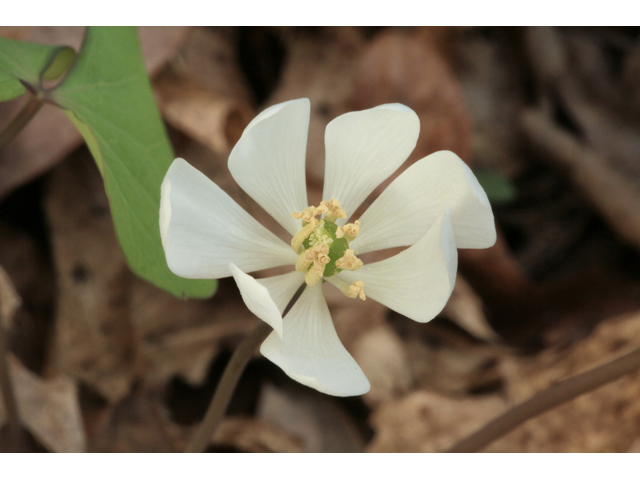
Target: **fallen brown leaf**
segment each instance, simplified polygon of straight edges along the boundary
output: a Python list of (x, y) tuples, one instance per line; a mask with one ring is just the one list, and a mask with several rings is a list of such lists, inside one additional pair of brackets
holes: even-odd
[(397, 29), (388, 29), (379, 33), (367, 48), (358, 62), (353, 93), (349, 103), (350, 109), (364, 109), (383, 104), (397, 102), (407, 105), (417, 113), (421, 124), (421, 131), (416, 148), (411, 157), (414, 161), (436, 151), (452, 150), (467, 162), (471, 161), (470, 140), (470, 124), (459, 84), (448, 63), (439, 50), (436, 36), (428, 29), (413, 29), (409, 31)]
[(175, 424), (169, 419), (170, 415), (167, 409), (156, 397), (134, 394), (109, 408), (107, 414), (103, 416), (99, 425), (95, 425), (95, 432), (88, 440), (88, 451), (93, 452), (116, 453), (170, 453), (180, 451), (188, 436), (188, 429)]
[(452, 445), (455, 441), (472, 432), (499, 413), (505, 408), (504, 401), (496, 396), (465, 399), (452, 399), (433, 393), (422, 391), (417, 391), (400, 400), (389, 402), (380, 407), (373, 415), (371, 421), (376, 433), (372, 441), (367, 447), (367, 452), (440, 452)]
[(267, 384), (263, 389), (257, 411), (257, 418), (276, 426), (301, 440), (303, 452), (362, 452), (365, 443), (361, 433), (351, 418), (335, 398), (298, 385), (290, 384), (281, 388)]
[(102, 180), (92, 159), (83, 151), (59, 166), (50, 175), (46, 198), (46, 212), (52, 240), (52, 247), (57, 277), (58, 295), (54, 346), (50, 356), (55, 368), (94, 387), (105, 397), (113, 401), (125, 396), (134, 377), (136, 350), (135, 334), (128, 317), (130, 288), (133, 279), (117, 241)]
[(7, 330), (11, 328), (14, 314), (21, 304), (21, 300), (16, 291), (9, 277), (1, 265), (0, 268), (0, 318), (2, 321), (0, 328), (4, 328)]
[(300, 440), (293, 435), (285, 432), (281, 429), (261, 420), (236, 418), (225, 418), (220, 424), (212, 438), (212, 447), (214, 451), (218, 448), (232, 447), (242, 452), (253, 453), (298, 453), (302, 451)]
[(482, 300), (461, 274), (457, 275), (455, 284), (451, 295), (441, 314), (452, 321), (465, 330), (479, 339), (486, 341), (496, 341), (499, 337), (489, 324), (484, 314)]
[[(640, 372), (636, 372), (582, 396), (528, 421), (517, 429), (488, 447), (488, 451), (522, 452), (627, 452), (636, 440), (640, 431), (640, 410), (638, 400), (640, 396)], [(640, 313), (617, 317), (602, 323), (591, 336), (566, 349), (548, 350), (533, 358), (508, 358), (502, 363), (508, 395), (510, 402), (521, 402), (564, 378), (580, 373), (625, 353), (638, 345), (637, 339), (640, 334)]]
[(186, 40), (172, 61), (171, 66), (179, 75), (192, 81), (208, 91), (213, 92), (226, 99), (248, 105), (253, 105), (254, 101), (251, 89), (240, 66), (237, 51), (238, 33), (235, 27), (218, 27), (214, 28), (200, 27), (193, 27)]
[[(13, 356), (9, 355), (10, 374), (12, 379), (21, 421), (29, 431), (33, 435), (51, 452), (62, 453), (83, 452), (85, 448), (85, 439), (80, 408), (78, 403), (76, 386), (73, 381), (65, 377), (57, 377), (49, 379), (42, 379), (30, 372)], [(0, 401), (0, 426), (5, 422), (4, 409)]]
[(189, 135), (219, 154), (228, 154), (231, 150), (254, 115), (248, 104), (206, 89), (170, 70), (166, 70), (153, 82), (162, 114), (171, 125)]

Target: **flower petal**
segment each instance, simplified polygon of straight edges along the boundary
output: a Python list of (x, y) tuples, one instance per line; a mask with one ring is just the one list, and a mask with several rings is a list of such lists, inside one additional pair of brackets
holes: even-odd
[(278, 335), (282, 338), (282, 318), (281, 313), (266, 287), (262, 285), (255, 279), (249, 275), (243, 272), (234, 264), (230, 263), (229, 268), (238, 286), (243, 300), (251, 312), (266, 323), (271, 326)]
[(358, 254), (391, 247), (411, 245), (420, 239), (430, 229), (447, 205), (450, 210), (451, 220), (458, 248), (488, 248), (496, 242), (496, 230), (493, 214), (486, 194), (469, 168), (457, 155), (448, 151), (441, 151), (430, 155), (412, 165), (389, 185), (360, 218), (360, 235), (349, 245)]
[(375, 188), (387, 178), (406, 160), (416, 145), (420, 128), (419, 119), (413, 110), (401, 104), (387, 104), (363, 111), (346, 113), (328, 124), (325, 134), (326, 160), (323, 199), (330, 200), (332, 196), (339, 200), (348, 217), (352, 215), (357, 208)]
[(457, 266), (457, 249), (448, 211), (446, 207), (428, 232), (414, 245), (394, 256), (381, 261), (365, 265), (357, 271), (343, 271), (336, 277), (348, 283), (359, 280), (364, 282), (364, 291), (367, 296), (400, 313), (418, 322), (427, 322), (435, 317), (444, 307), (451, 294), (455, 281)]
[(280, 313), (282, 314), (298, 289), (304, 282), (304, 274), (296, 271), (294, 271), (289, 273), (257, 280), (257, 282), (266, 287), (270, 296), (275, 303)]
[(240, 186), (293, 236), (300, 228), (300, 221), (291, 217), (291, 213), (301, 211), (308, 206), (306, 189), (305, 170), (306, 147), (310, 115), (310, 101), (304, 98), (275, 105), (260, 113), (247, 127), (229, 156), (228, 167), (233, 177)]
[(290, 247), (260, 224), (213, 182), (183, 159), (177, 158), (166, 173), (161, 189), (160, 226), (162, 240), (168, 265), (174, 274), (187, 278), (211, 279), (230, 276), (229, 262), (236, 264), (242, 271), (249, 272), (294, 263), (297, 257)]
[(259, 349), (263, 355), (284, 370), (287, 375), (299, 382), (326, 394), (337, 396), (351, 396), (364, 394), (370, 389), (370, 385), (363, 372), (341, 343), (337, 335), (320, 285), (306, 288), (301, 296), (284, 319), (284, 335), (281, 339), (272, 332)]

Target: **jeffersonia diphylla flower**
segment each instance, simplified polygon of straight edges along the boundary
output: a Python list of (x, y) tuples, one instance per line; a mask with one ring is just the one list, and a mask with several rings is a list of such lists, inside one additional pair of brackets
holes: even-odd
[[(339, 396), (361, 395), (371, 388), (366, 376), (338, 339), (323, 293), (325, 281), (356, 301), (372, 299), (418, 322), (428, 322), (442, 310), (453, 289), (457, 267), (457, 248), (485, 248), (494, 244), (496, 237), (493, 215), (486, 194), (467, 165), (449, 151), (438, 152), (419, 160), (397, 177), (356, 221), (349, 218), (363, 201), (407, 159), (418, 141), (419, 119), (410, 108), (396, 103), (342, 115), (330, 122), (325, 131), (326, 160), (323, 200), (318, 206), (308, 205), (305, 176), (305, 157), (311, 104), (307, 98), (274, 105), (261, 113), (248, 125), (227, 161), (231, 174), (241, 188), (281, 224), (292, 237), (290, 246), (260, 224), (214, 183), (182, 159), (176, 159), (168, 171), (161, 188), (160, 229), (168, 266), (177, 275), (188, 278), (207, 279), (233, 276), (250, 311), (274, 328), (259, 351), (296, 381), (328, 394)], [(363, 265), (359, 254), (401, 246), (410, 247), (384, 260)], [(256, 281), (248, 273), (291, 264), (292, 272)], [(300, 286), (306, 283), (305, 289), (283, 320), (282, 313)]]

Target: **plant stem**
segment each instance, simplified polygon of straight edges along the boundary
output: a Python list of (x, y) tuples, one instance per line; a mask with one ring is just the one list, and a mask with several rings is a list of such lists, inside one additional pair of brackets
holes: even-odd
[(242, 342), (236, 349), (227, 365), (203, 420), (194, 437), (185, 449), (185, 453), (200, 453), (207, 447), (211, 440), (213, 433), (222, 419), (241, 375), (255, 350), (273, 329), (261, 320), (254, 329)]
[(544, 412), (576, 397), (600, 387), (640, 368), (640, 348), (636, 348), (631, 352), (581, 374), (569, 378), (538, 394), (502, 414), (468, 437), (460, 441), (449, 450), (450, 453), (475, 452), (482, 449), (494, 441), (528, 420)]
[[(203, 452), (210, 442), (214, 432), (221, 421), (227, 408), (240, 377), (255, 350), (273, 329), (265, 323), (260, 320), (256, 327), (242, 342), (234, 352), (226, 367), (203, 420), (190, 443), (186, 446), (185, 453), (198, 453)], [(284, 309), (282, 317), (284, 318), (288, 312), (304, 291), (306, 284), (302, 284)]]
[(16, 439), (20, 438), (22, 430), (17, 404), (9, 371), (8, 360), (8, 347), (7, 334), (4, 325), (4, 320), (2, 312), (0, 307), (0, 389), (2, 396), (2, 400), (6, 414), (8, 428), (10, 433), (10, 437)]
[(32, 97), (24, 106), (17, 115), (0, 134), (0, 151), (13, 141), (16, 137), (37, 113), (43, 105), (44, 103), (40, 98)]

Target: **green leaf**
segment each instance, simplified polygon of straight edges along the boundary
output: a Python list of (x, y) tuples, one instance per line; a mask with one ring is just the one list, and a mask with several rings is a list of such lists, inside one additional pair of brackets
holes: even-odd
[(44, 80), (56, 80), (69, 70), (69, 69), (73, 64), (76, 58), (76, 52), (70, 47), (59, 48), (56, 54), (45, 67), (41, 75)]
[(15, 78), (10, 75), (0, 71), (0, 102), (7, 101), (18, 97), (24, 94), (26, 90), (24, 86)]
[(0, 101), (10, 100), (26, 93), (23, 84), (30, 85), (34, 91), (43, 91), (42, 80), (54, 80), (64, 74), (72, 64), (75, 58), (75, 51), (70, 47), (44, 45), (13, 40), (0, 37)]
[(168, 269), (161, 243), (159, 225), (160, 186), (166, 172), (175, 157), (165, 131), (144, 66), (136, 29), (132, 27), (88, 27), (82, 49), (75, 64), (59, 86), (52, 93), (51, 98), (62, 107), (80, 131), (88, 145), (103, 176), (119, 241), (130, 266), (135, 273), (177, 296), (208, 297), (214, 292), (217, 283), (212, 280), (189, 280), (176, 276)]
[(514, 186), (510, 180), (502, 174), (496, 171), (490, 170), (474, 170), (474, 173), (478, 181), (485, 191), (491, 203), (507, 203), (515, 199), (517, 192)]

